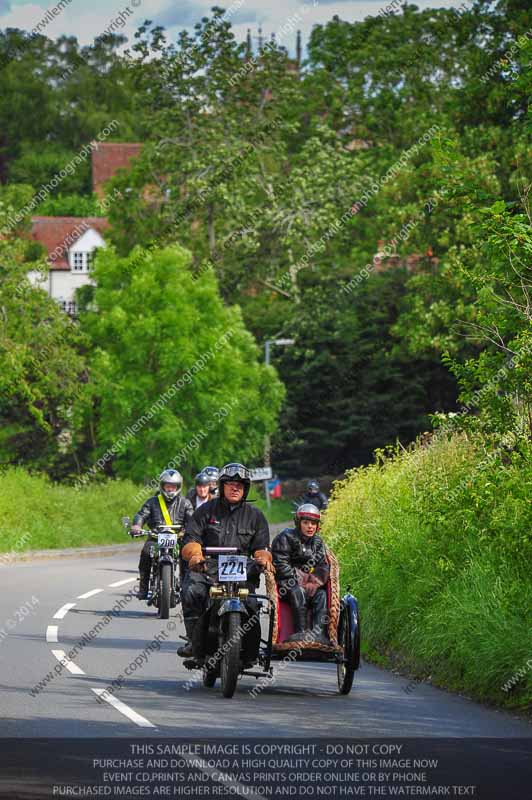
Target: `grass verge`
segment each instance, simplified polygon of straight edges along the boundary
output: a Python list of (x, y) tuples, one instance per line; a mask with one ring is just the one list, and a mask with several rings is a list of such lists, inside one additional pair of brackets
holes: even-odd
[(532, 562), (532, 462), (530, 445), (523, 445), (518, 452), (493, 457), (482, 445), (463, 436), (436, 440), (432, 445), (387, 455), (380, 454), (375, 465), (349, 472), (347, 479), (336, 486), (324, 527), (324, 536), (341, 561), (343, 585), (350, 583), (360, 602), (364, 637), (370, 650), (394, 659), (412, 674), (431, 678), (435, 683), (486, 701), (526, 710), (532, 704), (532, 644), (531, 627), (532, 581), (530, 566)]

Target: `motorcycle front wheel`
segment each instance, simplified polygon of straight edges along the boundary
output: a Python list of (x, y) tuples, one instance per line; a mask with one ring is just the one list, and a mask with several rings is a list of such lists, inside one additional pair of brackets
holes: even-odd
[(171, 600), (171, 564), (163, 564), (161, 568), (160, 581), (159, 610), (159, 617), (162, 619), (168, 619), (169, 617), (170, 604)]
[(224, 697), (231, 698), (235, 691), (240, 670), (241, 640), (242, 633), (241, 628), (241, 616), (239, 612), (229, 612), (224, 617), (222, 621), (223, 629), (223, 635), (220, 637), (222, 641), (220, 646), (223, 650), (220, 673), (222, 693)]

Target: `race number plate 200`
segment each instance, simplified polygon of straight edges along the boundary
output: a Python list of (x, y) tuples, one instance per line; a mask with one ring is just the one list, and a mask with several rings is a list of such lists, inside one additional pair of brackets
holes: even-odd
[(158, 533), (158, 544), (159, 548), (174, 548), (177, 543), (177, 534), (173, 533)]
[(218, 577), (219, 581), (245, 581), (247, 578), (247, 556), (229, 555), (220, 555), (218, 562)]

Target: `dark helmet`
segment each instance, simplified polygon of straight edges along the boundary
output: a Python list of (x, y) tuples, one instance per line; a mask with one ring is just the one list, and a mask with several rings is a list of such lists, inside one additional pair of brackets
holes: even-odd
[(218, 482), (220, 493), (223, 497), (223, 484), (227, 482), (238, 481), (244, 485), (244, 492), (243, 499), (246, 499), (250, 489), (251, 483), (251, 475), (250, 470), (240, 463), (229, 463), (220, 470)]
[[(167, 500), (172, 500), (180, 494), (183, 480), (181, 475), (177, 470), (171, 469), (165, 469), (159, 477), (159, 483), (160, 491)], [(163, 484), (175, 484), (175, 490), (169, 492), (163, 489)]]
[(195, 485), (208, 486), (211, 482), (211, 478), (203, 472), (199, 472), (195, 477)]
[(317, 523), (318, 528), (319, 530), (321, 519), (321, 512), (316, 506), (310, 503), (305, 503), (298, 507), (294, 514), (295, 524), (297, 529), (300, 530), (300, 524), (301, 520), (310, 520)]
[(219, 471), (217, 467), (211, 466), (205, 466), (200, 472), (208, 476), (211, 482), (217, 482), (219, 478)]
[(315, 480), (311, 480), (307, 485), (307, 491), (311, 494), (318, 494), (320, 489), (318, 481)]

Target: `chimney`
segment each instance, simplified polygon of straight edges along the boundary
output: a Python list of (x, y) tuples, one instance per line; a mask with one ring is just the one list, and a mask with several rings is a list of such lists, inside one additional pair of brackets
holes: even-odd
[(251, 29), (247, 29), (246, 50), (246, 54), (248, 58), (250, 58), (252, 54), (252, 46)]
[(302, 31), (298, 30), (296, 40), (296, 58), (297, 68), (300, 69), (301, 65), (302, 54), (301, 39), (301, 32)]
[(262, 26), (259, 26), (258, 31), (258, 44), (259, 52), (261, 52), (263, 48)]

